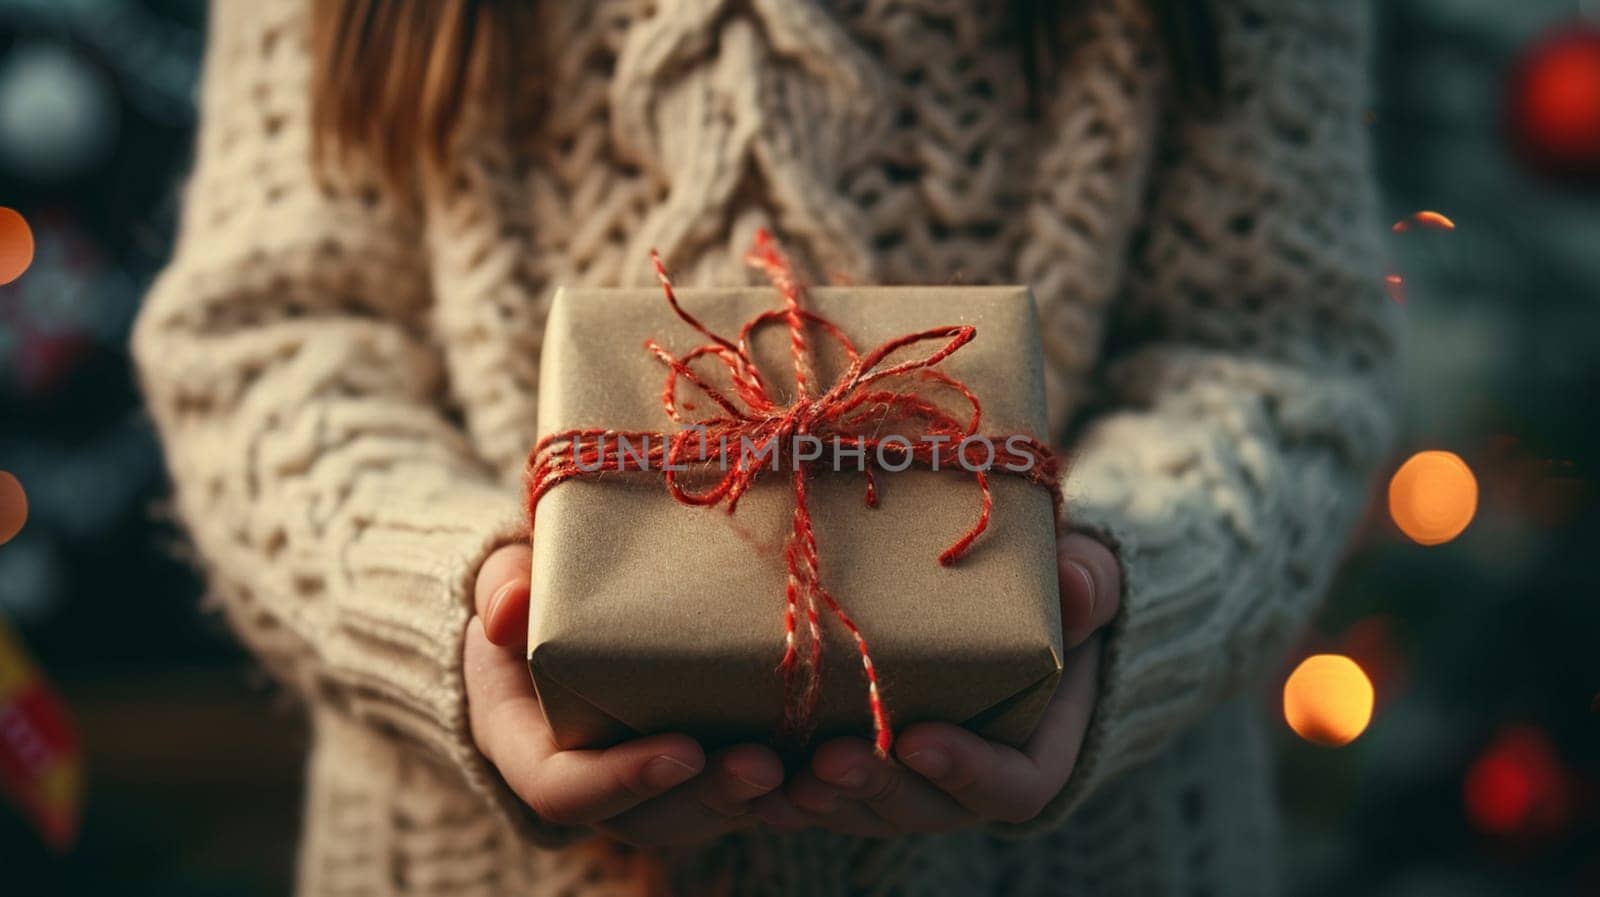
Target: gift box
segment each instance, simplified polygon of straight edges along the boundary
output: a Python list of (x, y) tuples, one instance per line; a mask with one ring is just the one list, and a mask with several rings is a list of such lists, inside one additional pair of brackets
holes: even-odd
[[(709, 746), (743, 741), (772, 742), (794, 697), (780, 663), (788, 649), (789, 544), (796, 525), (794, 480), (787, 458), (754, 476), (734, 508), (689, 505), (671, 495), (659, 470), (612, 470), (563, 480), (535, 499), (528, 661), (541, 703), (561, 747), (594, 747), (649, 733), (686, 732)], [(984, 502), (976, 477), (946, 456), (944, 469), (877, 467), (871, 474), (875, 505), (864, 500), (868, 477), (855, 459), (813, 464), (805, 480), (805, 502), (815, 540), (818, 578), (866, 640), (882, 708), (894, 729), (923, 719), (958, 722), (991, 739), (1019, 745), (1028, 736), (1059, 681), (1062, 663), (1052, 491), (1025, 477), (993, 472), (986, 478), (993, 500), (987, 528), (955, 564), (938, 560), (975, 523)], [(913, 331), (971, 324), (972, 339), (908, 386), (885, 380), (887, 389), (928, 388), (929, 397), (969, 415), (946, 387), (960, 381), (981, 401), (981, 433), (1041, 438), (1046, 430), (1037, 313), (1025, 287), (815, 287), (804, 292), (805, 307), (861, 347), (872, 347)], [(680, 318), (658, 289), (563, 289), (554, 297), (543, 344), (538, 424), (541, 435), (584, 429), (669, 435), (683, 430), (664, 407), (665, 358), (685, 356), (708, 339)], [(820, 619), (823, 649), (808, 727), (816, 737), (874, 734), (863, 653), (850, 629), (825, 608)], [(677, 290), (684, 313), (733, 342), (743, 325), (779, 307), (774, 287)], [(792, 346), (782, 320), (750, 338), (749, 354), (780, 407), (799, 396)], [(823, 332), (811, 348), (813, 391), (822, 392), (849, 368), (849, 359)], [(720, 414), (713, 401), (680, 378), (672, 395), (681, 416)]]

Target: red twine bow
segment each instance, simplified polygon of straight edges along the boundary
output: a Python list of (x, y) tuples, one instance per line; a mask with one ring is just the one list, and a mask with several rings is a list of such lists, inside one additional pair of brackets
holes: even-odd
[[(793, 523), (784, 548), (788, 575), (785, 593), (783, 658), (778, 668), (785, 680), (783, 735), (803, 741), (811, 728), (819, 694), (823, 645), (821, 607), (831, 613), (856, 641), (865, 675), (877, 754), (886, 757), (894, 739), (868, 643), (855, 622), (823, 582), (807, 486), (818, 456), (802, 457), (796, 446), (801, 438), (834, 446), (836, 457), (850, 454), (864, 473), (866, 505), (877, 506), (877, 480), (866, 459), (893, 460), (901, 466), (954, 467), (972, 473), (982, 498), (976, 522), (937, 558), (943, 566), (957, 562), (988, 527), (993, 504), (988, 474), (997, 468), (1049, 489), (1059, 509), (1061, 498), (1056, 457), (1045, 444), (1027, 436), (985, 437), (979, 433), (982, 405), (969, 386), (936, 367), (977, 336), (971, 325), (938, 327), (894, 338), (863, 355), (838, 325), (802, 307), (803, 287), (767, 232), (760, 230), (745, 261), (766, 274), (784, 303), (745, 322), (735, 342), (711, 331), (681, 306), (658, 253), (652, 252), (653, 265), (673, 313), (709, 341), (678, 357), (652, 340), (644, 345), (667, 369), (661, 404), (668, 417), (683, 428), (671, 434), (581, 427), (550, 434), (539, 441), (528, 458), (527, 503), (530, 521), (542, 496), (563, 481), (621, 471), (660, 471), (670, 496), (687, 506), (723, 506), (730, 515), (764, 469), (778, 470), (779, 458), (787, 460), (794, 497)], [(780, 403), (752, 358), (751, 338), (760, 328), (780, 322), (787, 328), (796, 383), (792, 402)], [(848, 369), (829, 387), (820, 383), (813, 367), (808, 327), (833, 340), (848, 359)], [(715, 406), (698, 419), (685, 415), (696, 406), (678, 401), (679, 382), (688, 383)], [(963, 420), (915, 389), (950, 391), (971, 409)], [(684, 486), (679, 473), (707, 471), (719, 463), (722, 476), (700, 490)], [(693, 367), (704, 358), (719, 364), (731, 388), (718, 388)], [(932, 352), (891, 364), (890, 355), (927, 343), (939, 344)], [(641, 451), (621, 451), (623, 440), (643, 444)], [(802, 653), (799, 617), (804, 612), (806, 648)], [(741, 447), (730, 468), (727, 445)], [(606, 452), (608, 438), (618, 450)]]

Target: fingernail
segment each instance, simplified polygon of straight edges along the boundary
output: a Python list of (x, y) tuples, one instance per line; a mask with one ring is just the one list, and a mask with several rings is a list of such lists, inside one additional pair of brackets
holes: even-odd
[(765, 782), (757, 781), (752, 778), (730, 770), (729, 773), (732, 777), (750, 789), (763, 793), (769, 792), (783, 783), (781, 778), (774, 781), (770, 780)]
[(847, 789), (861, 788), (867, 781), (867, 772), (859, 767), (853, 767), (831, 779), (833, 783)]
[(679, 785), (693, 777), (698, 772), (695, 768), (672, 756), (660, 755), (648, 762), (643, 771), (643, 777), (646, 785), (652, 789), (665, 790)]
[(1083, 581), (1089, 600), (1089, 609), (1092, 614), (1096, 600), (1096, 586), (1092, 574), (1086, 566), (1078, 561), (1070, 558), (1066, 560), (1067, 566)]
[(935, 748), (927, 748), (909, 754), (903, 758), (904, 762), (914, 770), (928, 779), (937, 780), (944, 777), (950, 770), (950, 761), (948, 755), (942, 750)]
[(484, 615), (487, 621), (492, 621), (496, 619), (498, 610), (511, 591), (521, 585), (519, 581), (513, 580), (505, 583), (492, 594)]

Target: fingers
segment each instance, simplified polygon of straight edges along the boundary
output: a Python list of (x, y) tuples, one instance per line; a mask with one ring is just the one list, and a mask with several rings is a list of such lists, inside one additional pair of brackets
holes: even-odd
[(796, 833), (812, 827), (816, 821), (795, 806), (784, 791), (773, 791), (751, 802), (751, 811), (771, 830), (782, 833)]
[(897, 828), (857, 800), (844, 796), (840, 788), (822, 781), (809, 769), (798, 772), (785, 788), (785, 794), (789, 797), (795, 808), (807, 815), (817, 825), (830, 831), (861, 837), (890, 837), (900, 832)]
[(589, 824), (614, 817), (693, 778), (704, 767), (704, 753), (693, 739), (680, 735), (653, 735), (602, 750), (558, 751), (519, 655), (490, 645), (479, 618), (469, 622), (464, 660), (470, 723), (476, 743), (516, 794), (540, 817), (557, 824)]
[(1069, 645), (1089, 640), (1068, 654), (1068, 672), (1024, 752), (993, 743), (954, 725), (925, 724), (906, 730), (896, 747), (900, 763), (879, 761), (866, 741), (844, 738), (823, 745), (787, 790), (777, 790), (784, 775), (774, 753), (751, 745), (721, 753), (709, 767), (701, 747), (685, 735), (657, 735), (602, 750), (560, 751), (554, 743), (519, 652), (505, 648), (520, 645), (525, 637), (531, 551), (526, 545), (508, 546), (492, 554), (480, 571), (474, 595), (481, 616), (470, 623), (464, 660), (471, 724), (475, 740), (517, 794), (541, 817), (559, 824), (591, 824), (636, 843), (689, 844), (761, 821), (784, 832), (816, 825), (867, 837), (958, 829), (984, 819), (1018, 823), (1034, 817), (1065, 783), (1081, 746), (1097, 685), (1099, 640), (1089, 636), (1114, 618), (1120, 602), (1120, 570), (1113, 552), (1091, 537), (1073, 534), (1058, 543), (1064, 637)]
[(1098, 693), (1102, 640), (1101, 636), (1094, 636), (1065, 655), (1063, 678), (1034, 732), (1024, 746), (1023, 751), (1040, 769), (1052, 795), (1064, 784), (1074, 766), (1085, 737)]
[(697, 743), (684, 735), (656, 735), (633, 740), (607, 749), (557, 752), (531, 768), (508, 773), (506, 764), (496, 761), (508, 782), (541, 817), (560, 824), (592, 824), (613, 818), (696, 777), (704, 767), (705, 758)]
[(492, 762), (502, 756), (517, 757), (533, 763), (558, 750), (537, 700), (525, 662), (519, 653), (499, 648), (488, 641), (481, 618), (475, 617), (468, 622), (463, 652), (463, 667), (470, 727), (478, 747)]
[(517, 647), (525, 644), (530, 584), (531, 548), (528, 544), (518, 543), (500, 547), (486, 559), (479, 571), (475, 585), (474, 596), (477, 613), (483, 620), (487, 637), (492, 643), (506, 647)]
[(784, 771), (781, 761), (772, 749), (754, 745), (741, 745), (724, 750), (710, 760), (704, 773), (661, 797), (643, 803), (596, 827), (614, 837), (632, 843), (656, 845), (689, 845), (699, 843), (727, 832), (756, 825), (760, 819), (751, 812), (751, 801), (771, 792), (782, 784)]
[(1069, 653), (1067, 673), (1030, 740), (1023, 750), (988, 741), (961, 727), (942, 723), (924, 723), (907, 728), (898, 741), (896, 751), (902, 761), (975, 815), (985, 820), (1018, 823), (1034, 819), (1064, 786), (1075, 764), (1087, 727), (1097, 685), (1100, 640), (1093, 637), (1081, 647)]
[(1063, 640), (1068, 648), (1081, 643), (1093, 633), (1113, 620), (1120, 606), (1121, 590), (1121, 567), (1113, 551), (1099, 540), (1082, 533), (1071, 533), (1058, 540), (1058, 573), (1060, 582)]
[(897, 752), (903, 762), (973, 815), (986, 821), (1021, 822), (1034, 817), (1049, 798), (1044, 793), (1041, 771), (1029, 757), (1013, 748), (988, 741), (960, 727), (942, 723), (927, 723), (911, 727), (902, 735)]
[[(897, 831), (931, 832), (946, 831), (973, 824), (972, 816), (947, 795), (898, 763), (878, 759), (867, 742), (857, 738), (842, 738), (823, 743), (812, 757), (811, 772), (820, 783), (838, 789), (837, 803), (857, 802)], [(822, 796), (817, 789), (803, 786), (799, 794), (790, 793), (792, 799), (809, 799)]]

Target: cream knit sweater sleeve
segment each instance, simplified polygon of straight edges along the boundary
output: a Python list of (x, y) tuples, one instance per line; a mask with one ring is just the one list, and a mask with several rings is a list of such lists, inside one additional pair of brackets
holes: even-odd
[(1146, 223), (1136, 234), (1105, 371), (1111, 409), (1094, 417), (1073, 445), (1067, 490), (1069, 524), (1099, 534), (1117, 549), (1125, 573), (1122, 611), (1108, 633), (1097, 706), (1076, 770), (1065, 789), (1035, 822), (1001, 832), (1023, 835), (1053, 826), (1102, 783), (1156, 755), (1174, 735), (1271, 668), (1306, 624), (1367, 498), (1369, 476), (1390, 440), (1397, 309), (1381, 290), (1374, 194), (1364, 128), (1366, 23), (1362, 3), (1221, 1), (1211, 4), (1219, 18), (1226, 82), (1220, 111), (1209, 117), (1178, 109), (1170, 118), (1154, 166)]
[(561, 833), (538, 825), (474, 748), (466, 721), (460, 657), (476, 571), (488, 552), (525, 532), (517, 488), (499, 483), (474, 454), (458, 424), (441, 412), (444, 358), (423, 336), (431, 299), (415, 213), (368, 184), (333, 182), (312, 174), (308, 149), (308, 64), (298, 3), (215, 3), (202, 100), (202, 130), (175, 257), (156, 283), (135, 328), (134, 351), (151, 410), (165, 444), (179, 509), (234, 627), (273, 672), (318, 705), (329, 706), (462, 773), (519, 833), (551, 844)]

